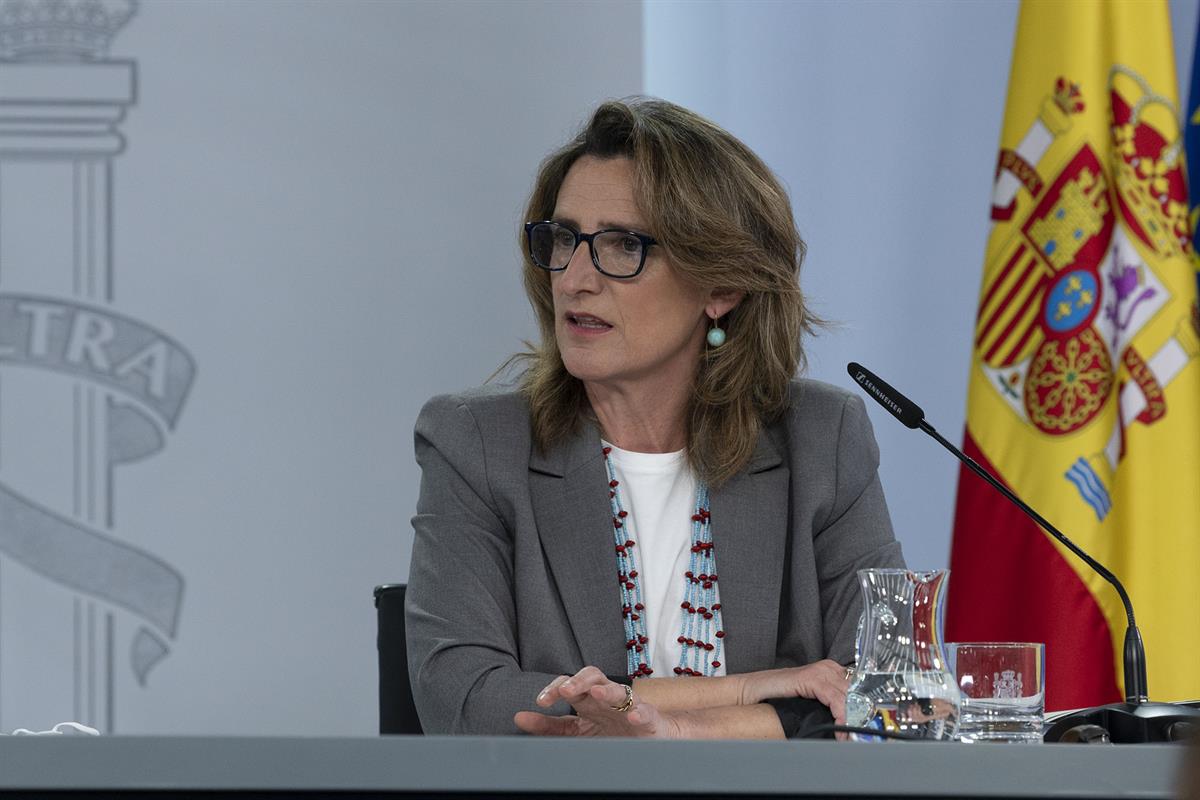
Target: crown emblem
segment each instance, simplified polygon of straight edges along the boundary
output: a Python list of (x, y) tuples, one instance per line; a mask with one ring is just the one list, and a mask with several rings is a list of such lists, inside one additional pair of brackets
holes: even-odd
[(1064, 114), (1080, 113), (1084, 111), (1085, 107), (1079, 85), (1068, 80), (1061, 76), (1056, 79), (1054, 91), (1054, 102)]
[(1014, 699), (1022, 696), (1023, 684), (1023, 674), (1012, 670), (1004, 670), (998, 673), (993, 673), (993, 697), (999, 699)]
[(1182, 155), (1182, 141), (1174, 105), (1161, 95), (1156, 94), (1142, 77), (1126, 67), (1114, 66), (1109, 80), (1112, 106), (1111, 129), (1118, 199), (1127, 223), (1136, 235), (1157, 253), (1170, 256), (1191, 255), (1190, 224), (1188, 217), (1187, 188)]
[(102, 59), (106, 56), (113, 37), (136, 11), (136, 0), (0, 0), (0, 59), (23, 61), (90, 61)]
[(1085, 103), (1079, 85), (1060, 75), (1056, 80), (1052, 94), (1043, 98), (1040, 108), (1039, 117), (1049, 130), (1056, 136), (1064, 133), (1071, 127), (1070, 116), (1084, 111)]

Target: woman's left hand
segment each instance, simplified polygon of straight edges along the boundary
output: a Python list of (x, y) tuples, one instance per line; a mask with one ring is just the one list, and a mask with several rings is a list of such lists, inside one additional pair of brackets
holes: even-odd
[(611, 681), (596, 667), (588, 666), (572, 676), (561, 676), (550, 683), (537, 697), (538, 706), (549, 707), (561, 699), (574, 707), (576, 715), (553, 716), (527, 711), (518, 712), (513, 719), (517, 727), (528, 734), (551, 736), (600, 736), (680, 738), (677, 723), (669, 713), (660, 712), (655, 706), (640, 701), (636, 694), (627, 710), (621, 711), (629, 696), (625, 686)]

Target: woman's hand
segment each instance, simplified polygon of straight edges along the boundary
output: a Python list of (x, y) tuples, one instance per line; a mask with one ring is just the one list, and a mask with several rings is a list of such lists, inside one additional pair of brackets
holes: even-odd
[(548, 708), (560, 699), (573, 706), (577, 714), (565, 716), (552, 716), (526, 711), (518, 712), (513, 719), (517, 727), (528, 734), (552, 736), (602, 736), (680, 738), (680, 733), (673, 717), (634, 696), (632, 705), (625, 711), (616, 710), (626, 703), (628, 696), (625, 686), (608, 680), (598, 668), (589, 666), (572, 676), (561, 676), (550, 683), (538, 696), (536, 704)]
[(800, 667), (777, 669), (745, 674), (742, 703), (747, 705), (773, 698), (801, 697), (818, 700), (829, 708), (834, 717), (835, 724), (844, 724), (846, 696), (850, 682), (847, 668), (829, 659)]

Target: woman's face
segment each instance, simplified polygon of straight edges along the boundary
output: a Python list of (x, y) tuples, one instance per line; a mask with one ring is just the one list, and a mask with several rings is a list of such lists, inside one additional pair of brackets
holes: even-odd
[[(659, 245), (649, 247), (643, 272), (631, 279), (612, 279), (595, 270), (587, 243), (581, 241), (565, 271), (551, 273), (558, 346), (568, 372), (584, 382), (624, 388), (639, 382), (649, 385), (665, 381), (691, 381), (706, 332), (706, 307), (711, 294), (682, 280)], [(577, 160), (567, 173), (558, 194), (553, 220), (585, 233), (614, 228), (654, 235), (646, 226), (634, 198), (633, 162), (627, 158), (598, 159), (587, 155)]]

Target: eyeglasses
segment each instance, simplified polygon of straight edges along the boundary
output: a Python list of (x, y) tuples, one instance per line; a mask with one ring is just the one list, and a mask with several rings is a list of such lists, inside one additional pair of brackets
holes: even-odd
[(567, 267), (580, 242), (587, 241), (593, 264), (600, 273), (618, 279), (635, 277), (644, 268), (647, 248), (658, 243), (653, 237), (635, 232), (613, 229), (599, 231), (589, 234), (580, 233), (562, 224), (550, 221), (527, 222), (525, 226), (529, 253), (535, 265), (549, 271), (562, 271)]

